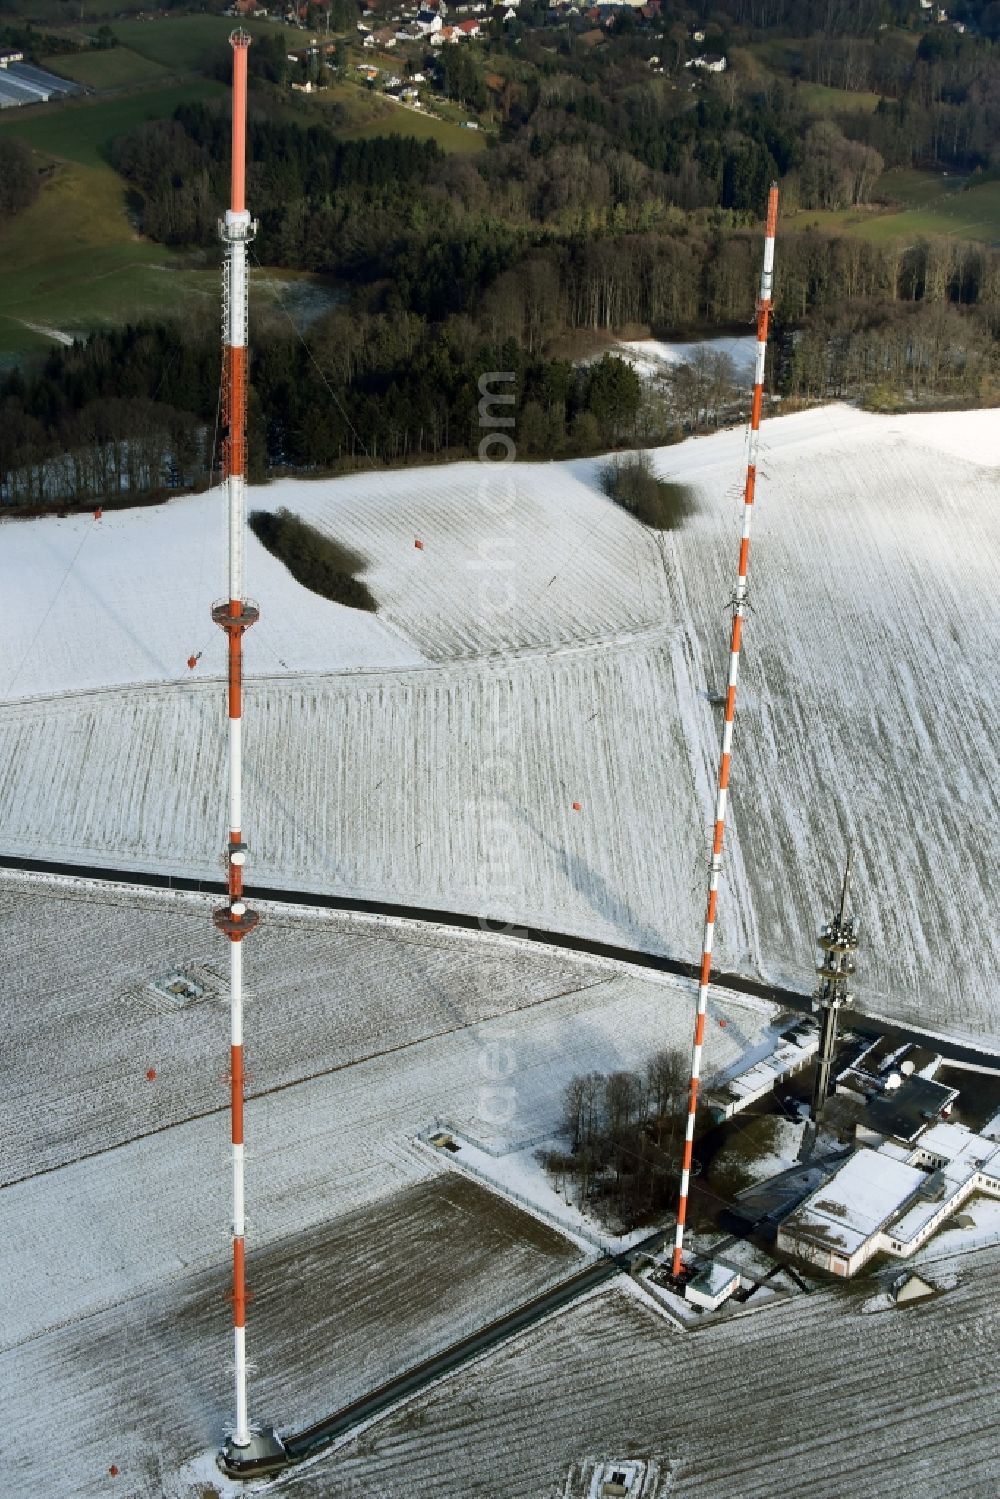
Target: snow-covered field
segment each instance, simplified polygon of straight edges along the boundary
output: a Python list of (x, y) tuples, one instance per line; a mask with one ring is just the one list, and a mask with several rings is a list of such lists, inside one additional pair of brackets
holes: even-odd
[[(685, 1046), (690, 1031), (691, 986), (671, 979), (643, 981), (591, 960), (535, 952), (499, 937), (461, 935), (271, 906), (246, 952), (247, 985), (249, 1278), (262, 1303), (251, 1310), (251, 1345), (263, 1371), (254, 1384), (255, 1408), (292, 1427), (318, 1417), (565, 1274), (576, 1253), (549, 1228), (442, 1168), (414, 1138), (443, 1113), (475, 1137), (488, 1133), (514, 1144), (557, 1128), (564, 1083), (576, 1072), (638, 1067), (661, 1045)], [(0, 1265), (4, 1287), (0, 1371), (18, 1451), (0, 1493), (73, 1499), (103, 1492), (110, 1462), (122, 1467), (130, 1495), (158, 1495), (181, 1464), (218, 1439), (226, 1414), (228, 1219), (227, 1011), (219, 948), (205, 899), (124, 889), (89, 893), (62, 880), (0, 879), (0, 944), (10, 958), (0, 979), (0, 1011), (6, 1065), (0, 1112), (7, 1184), (0, 1188)], [(731, 1066), (769, 1046), (770, 1007), (714, 996), (706, 1045), (708, 1070)], [(205, 989), (204, 997), (177, 1009), (148, 986), (180, 969)]]
[(650, 339), (619, 341), (615, 349), (631, 362), (639, 374), (648, 379), (663, 376), (678, 365), (696, 359), (700, 353), (723, 354), (732, 359), (737, 376), (746, 375), (754, 366), (756, 354), (756, 333), (729, 337), (725, 336), (691, 342), (673, 343)]
[(681, 1499), (773, 1499), (777, 1493), (803, 1499), (911, 1499), (978, 1499), (997, 1493), (1000, 1475), (995, 1432), (1000, 1403), (990, 1372), (1000, 1328), (1000, 1250), (990, 1249), (932, 1267), (934, 1279), (953, 1287), (930, 1301), (871, 1315), (863, 1312), (864, 1287), (847, 1294), (842, 1287), (792, 1298), (691, 1333), (676, 1329), (619, 1285), (561, 1313), (407, 1405), (316, 1466), (288, 1476), (281, 1489), (295, 1499), (316, 1499), (334, 1492), (434, 1499), (459, 1493), (466, 1499), (562, 1499), (570, 1469), (587, 1457), (658, 1457), (670, 1480), (663, 1492)]
[[(488, 1129), (513, 1143), (557, 1129), (563, 1086), (575, 1072), (640, 1067), (660, 1045), (685, 1045), (690, 1025), (690, 985), (617, 976), (589, 961), (523, 952), (501, 939), (468, 940), (312, 913), (272, 912), (247, 954), (250, 1177), (256, 1245), (274, 1242), (436, 1174), (434, 1156), (409, 1142), (442, 1114), (475, 1136)], [(6, 951), (24, 953), (5, 973), (1, 1014), (13, 1066), (0, 1105), (9, 1183), (0, 1193), (0, 1232), (9, 1302), (0, 1345), (16, 1344), (67, 1318), (133, 1295), (165, 1276), (208, 1270), (224, 1252), (227, 1165), (226, 992), (170, 1012), (144, 986), (173, 968), (202, 963), (217, 945), (205, 901), (131, 894), (134, 904), (112, 903), (36, 882), (5, 882), (0, 900)], [(709, 1069), (725, 1067), (767, 1045), (768, 1007), (716, 999), (707, 1044)], [(63, 1215), (75, 1225), (71, 1235), (52, 1232)]]
[[(248, 638), (248, 828), (255, 877), (282, 884), (472, 910), (693, 957), (699, 943), (719, 714), (709, 700), (722, 689), (745, 452), (744, 433), (730, 431), (661, 451), (660, 469), (697, 489), (698, 513), (661, 544), (598, 494), (596, 461), (490, 470), (471, 465), (272, 486), (259, 502), (290, 505), (363, 551), (382, 612), (374, 621), (303, 594), (251, 541), (248, 570), (265, 616)], [(716, 947), (719, 962), (808, 989), (813, 979), (812, 934), (835, 892), (848, 835), (856, 840), (855, 902), (864, 922), (857, 999), (869, 1011), (1000, 1049), (999, 941), (989, 894), (999, 815), (991, 775), (997, 697), (984, 646), (998, 631), (1000, 437), (993, 411), (889, 419), (830, 407), (769, 422), (764, 431), (733, 782), (733, 815)], [(0, 706), (0, 847), (17, 854), (214, 874), (221, 845), (222, 700), (208, 673), (222, 661), (205, 614), (218, 559), (196, 560), (220, 530), (217, 496), (102, 519), (11, 524), (2, 533), (12, 581), (0, 605), (11, 665), (7, 696), (44, 698)], [(144, 609), (155, 614), (156, 649), (144, 645)], [(183, 657), (204, 645), (207, 653), (192, 676)], [(145, 678), (155, 686), (95, 690)], [(59, 696), (84, 681), (95, 691)]]
[[(580, 1258), (555, 1232), (468, 1182), (450, 1175), (388, 1194), (362, 1209), (333, 1216), (290, 1238), (257, 1247), (248, 1261), (252, 1298), (248, 1327), (253, 1417), (295, 1430), (329, 1413), (570, 1274)], [(5, 1499), (97, 1499), (120, 1493), (128, 1499), (204, 1499), (214, 1491), (190, 1487), (178, 1478), (194, 1457), (205, 1454), (205, 1478), (219, 1480), (211, 1459), (231, 1420), (226, 1247), (220, 1243), (212, 1268), (186, 1274), (174, 1266), (170, 1275), (87, 1316), (76, 1316), (0, 1354), (0, 1378), (15, 1441), (8, 1444), (0, 1490)]]
[[(354, 476), (336, 481), (283, 481), (251, 491), (249, 509), (287, 507), (358, 551), (369, 563), (363, 575), (379, 602), (379, 616), (339, 606), (302, 589), (248, 531), (246, 543), (248, 590), (261, 604), (261, 619), (246, 640), (247, 669), (251, 674), (388, 668), (600, 638), (659, 622), (664, 612), (662, 565), (654, 540), (598, 490), (593, 461), (567, 464), (483, 465), (474, 463)], [(0, 673), (0, 700), (137, 682), (188, 682), (224, 671), (225, 637), (209, 618), (210, 603), (223, 593), (224, 497), (217, 491), (151, 508), (7, 523), (3, 531), (3, 594), (0, 611), (5, 647)], [(193, 673), (185, 663), (202, 653)]]
[[(105, 513), (98, 522), (91, 514), (5, 522), (2, 533), (3, 598), (0, 607), (4, 645), (0, 676), (0, 699), (116, 686), (131, 682), (178, 682), (225, 668), (224, 633), (210, 620), (210, 604), (224, 593), (224, 500), (216, 493), (176, 499), (165, 506)], [(352, 668), (409, 665), (420, 662), (420, 652), (371, 615), (334, 605), (305, 590), (248, 533), (247, 552), (251, 591), (266, 602), (255, 640), (256, 670), (310, 667), (336, 671)], [(203, 654), (194, 674), (186, 666), (189, 656)]]
[[(598, 494), (596, 462), (523, 466), (480, 489), (475, 465), (266, 489), (260, 503), (288, 504), (365, 553), (381, 617), (359, 616), (305, 594), (251, 542), (250, 586), (265, 614), (248, 639), (247, 808), (253, 878), (516, 918), (691, 957), (698, 944), (727, 623), (745, 454), (740, 432), (664, 449), (657, 463), (698, 490), (698, 513), (661, 546)], [(856, 837), (856, 906), (863, 919), (858, 998), (867, 1009), (1000, 1047), (999, 945), (990, 896), (998, 826), (992, 778), (997, 699), (987, 653), (997, 631), (999, 441), (993, 412), (892, 420), (831, 408), (769, 423), (765, 434), (718, 958), (808, 986), (814, 925), (826, 914), (848, 833)], [(542, 1224), (445, 1172), (413, 1138), (440, 1115), (473, 1138), (504, 1131), (512, 1147), (552, 1132), (572, 1073), (643, 1065), (651, 1050), (690, 1041), (690, 988), (494, 938), (275, 909), (247, 949), (249, 1269), (257, 1290), (255, 1410), (279, 1421), (306, 1421), (564, 1273), (571, 1255)], [(228, 1154), (225, 955), (203, 899), (0, 877), (0, 1021), (3, 1025), (0, 1378), (16, 1443), (0, 1492), (57, 1499), (104, 1494), (115, 1462), (123, 1495), (177, 1494), (177, 1467), (216, 1441), (226, 1415)], [(624, 1290), (592, 1298), (475, 1365), (282, 1485), (289, 1494), (556, 1496), (586, 1456), (651, 1455), (670, 1468), (672, 1494), (753, 1499), (788, 1494), (982, 1495), (996, 1492), (994, 1353), (1000, 1255), (994, 1247), (930, 1266), (956, 1283), (932, 1303), (863, 1315), (861, 1290), (813, 1294), (685, 1336)], [(207, 621), (222, 544), (217, 495), (146, 511), (3, 525), (0, 606), (0, 852), (216, 875), (222, 840), (222, 638)], [(728, 1069), (768, 1048), (766, 1009), (713, 997), (705, 1070)], [(180, 1009), (149, 986), (180, 968), (206, 989), (203, 999)]]

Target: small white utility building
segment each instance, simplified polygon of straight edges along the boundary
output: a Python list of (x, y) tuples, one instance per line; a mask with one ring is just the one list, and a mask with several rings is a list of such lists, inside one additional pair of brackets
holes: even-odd
[(739, 1288), (741, 1280), (740, 1271), (735, 1267), (722, 1260), (714, 1260), (701, 1267), (685, 1288), (685, 1299), (706, 1310), (715, 1310)]

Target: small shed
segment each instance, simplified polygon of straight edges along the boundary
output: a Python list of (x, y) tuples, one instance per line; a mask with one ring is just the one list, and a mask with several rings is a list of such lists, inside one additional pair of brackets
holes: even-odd
[(915, 1272), (906, 1272), (898, 1277), (893, 1283), (890, 1292), (891, 1297), (895, 1304), (900, 1305), (935, 1295), (938, 1288)]
[(714, 1260), (701, 1267), (685, 1288), (685, 1299), (707, 1310), (715, 1310), (740, 1287), (740, 1270), (722, 1260)]
[(588, 1499), (638, 1499), (645, 1490), (645, 1481), (647, 1473), (647, 1463), (640, 1460), (629, 1459), (607, 1461), (597, 1466), (588, 1489)]

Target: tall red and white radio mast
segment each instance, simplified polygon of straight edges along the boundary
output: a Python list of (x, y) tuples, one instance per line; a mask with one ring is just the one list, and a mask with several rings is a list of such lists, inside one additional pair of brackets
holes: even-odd
[(244, 1086), (242, 941), (258, 925), (259, 917), (245, 905), (243, 887), (246, 846), (243, 840), (242, 791), (242, 637), (259, 617), (258, 607), (243, 596), (247, 401), (247, 247), (257, 228), (245, 208), (245, 162), (248, 35), (237, 29), (230, 38), (233, 49), (231, 203), (219, 230), (225, 247), (223, 278), (224, 363), (223, 370), (223, 470), (228, 512), (228, 597), (213, 604), (212, 616), (228, 637), (228, 713), (229, 735), (228, 818), (228, 904), (214, 912), (215, 925), (230, 941), (230, 1057), (232, 1168), (232, 1288), (235, 1378), (235, 1423), (221, 1456), (222, 1465), (231, 1473), (258, 1472), (284, 1450), (269, 1427), (250, 1429), (247, 1395), (244, 1177)]
[(687, 1210), (703, 1045), (725, 827), (743, 622), (746, 610), (751, 521), (754, 502), (766, 351), (772, 302), (773, 268), (779, 189), (773, 184), (769, 192), (763, 265), (757, 309), (757, 352), (750, 427), (750, 444), (744, 494), (743, 524), (733, 609), (729, 672), (721, 746), (702, 958), (700, 972), (690, 1085), (672, 1266), (673, 1277), (680, 1276), (683, 1266), (683, 1241)]

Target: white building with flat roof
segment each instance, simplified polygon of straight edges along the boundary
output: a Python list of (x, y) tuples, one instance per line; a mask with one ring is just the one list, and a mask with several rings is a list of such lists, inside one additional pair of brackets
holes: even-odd
[(685, 1288), (685, 1299), (707, 1310), (715, 1310), (740, 1287), (741, 1275), (739, 1269), (720, 1259), (710, 1261), (699, 1269)]
[(850, 1277), (879, 1251), (902, 1259), (911, 1255), (976, 1192), (1000, 1198), (1000, 1144), (957, 1124), (939, 1123), (926, 1130), (913, 1149), (890, 1143), (877, 1150), (861, 1148), (822, 1186), (808, 1196), (780, 1226), (776, 1247), (840, 1276)]
[(774, 1091), (778, 1084), (799, 1072), (814, 1057), (819, 1045), (819, 1031), (814, 1020), (808, 1017), (794, 1023), (782, 1036), (772, 1052), (745, 1070), (716, 1086), (706, 1098), (706, 1106), (716, 1122), (721, 1122), (740, 1112)]

